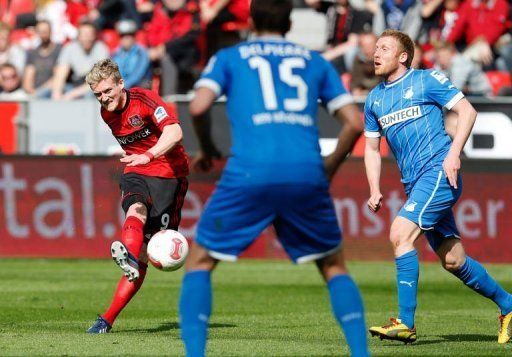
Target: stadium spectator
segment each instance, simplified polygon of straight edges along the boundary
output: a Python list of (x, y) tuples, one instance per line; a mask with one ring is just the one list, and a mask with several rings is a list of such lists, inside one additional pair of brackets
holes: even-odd
[(378, 36), (386, 29), (400, 30), (406, 33), (414, 40), (418, 39), (422, 25), (422, 19), (421, 14), (422, 4), (420, 0), (383, 0), (374, 17), (373, 24), (374, 31)]
[(158, 63), (161, 71), (160, 92), (163, 95), (177, 94), (178, 90), (182, 91), (187, 78), (192, 76), (193, 68), (199, 59), (199, 49), (197, 44), (200, 34), (200, 18), (198, 3), (194, 0), (163, 0), (155, 5), (153, 17), (151, 21), (147, 26), (147, 36), (149, 48), (149, 56), (151, 60)]
[(492, 95), (492, 88), (487, 78), (480, 65), (466, 58), (457, 51), (454, 44), (447, 42), (441, 42), (435, 45), (436, 68), (441, 71), (449, 78), (453, 85), (460, 89), (466, 95), (477, 96), (488, 95)]
[(11, 43), (11, 28), (7, 23), (0, 22), (0, 64), (10, 63), (16, 67), (17, 73), (23, 73), (25, 67), (26, 61), (26, 52), (19, 46)]
[(21, 79), (17, 72), (16, 67), (8, 62), (4, 64), (0, 65), (0, 86), (1, 90), (0, 95), (0, 100), (10, 100), (14, 101), (28, 99), (27, 93), (21, 88)]
[(426, 69), (427, 67), (425, 63), (424, 56), (424, 52), (421, 46), (416, 42), (415, 41), (414, 48), (414, 55), (413, 59), (411, 63), (411, 68), (418, 69)]
[(102, 0), (97, 9), (97, 17), (94, 22), (97, 28), (100, 30), (107, 28), (114, 28), (116, 23), (121, 20), (131, 20), (135, 22), (138, 29), (142, 27), (141, 17), (137, 9), (135, 0)]
[(27, 63), (23, 77), (23, 89), (29, 94), (37, 98), (51, 98), (53, 72), (61, 49), (60, 45), (56, 44), (51, 41), (51, 24), (46, 20), (39, 20), (36, 25), (35, 30), (40, 41), (40, 45), (35, 49), (28, 52)]
[(357, 10), (352, 8), (348, 0), (323, 1), (317, 0), (307, 0), (306, 3), (318, 11), (326, 15), (327, 23), (327, 49), (323, 52), (323, 56), (333, 64), (340, 74), (351, 71), (352, 66), (357, 48), (357, 36), (358, 34), (372, 29), (372, 22), (373, 14), (366, 10)]
[(455, 43), (462, 40), (467, 47), (464, 52), (466, 56), (486, 66), (491, 66), (494, 58), (493, 47), (501, 36), (507, 31), (507, 17), (509, 14), (509, 3), (505, 0), (469, 0), (462, 3), (457, 18), (453, 27), (446, 37), (447, 41)]
[[(52, 99), (57, 100), (65, 100), (78, 99), (88, 94), (89, 90), (89, 86), (84, 82), (85, 76), (95, 62), (109, 57), (109, 51), (106, 45), (97, 39), (97, 32), (95, 26), (91, 23), (86, 22), (79, 26), (77, 40), (66, 45), (61, 51), (58, 58), (53, 80)], [(66, 82), (69, 75), (70, 81)]]
[(147, 244), (146, 235), (151, 236), (162, 229), (170, 229), (177, 230), (180, 222), (182, 207), (188, 187), (188, 159), (181, 142), (183, 135), (176, 113), (167, 112), (168, 108), (161, 98), (150, 90), (138, 88), (124, 89), (124, 83), (116, 63), (109, 58), (96, 63), (87, 75), (85, 80), (101, 105), (101, 115), (126, 154), (119, 160), (126, 165), (120, 181), (120, 188), (122, 192), (122, 207), (126, 215), (121, 234), (121, 241), (114, 241), (111, 245), (111, 256), (124, 273), (117, 287), (112, 303), (103, 315), (99, 316), (87, 332), (93, 334), (108, 333), (119, 314), (137, 292), (143, 283), (147, 268)]
[(36, 0), (37, 7), (36, 12), (37, 18), (46, 20), (50, 22), (52, 30), (52, 42), (58, 44), (62, 44), (69, 40), (74, 40), (77, 36), (77, 28), (70, 23), (66, 13), (67, 5), (64, 0)]
[[(383, 135), (394, 154), (399, 169), (407, 198), (392, 222), (389, 236), (395, 258), (399, 313), (397, 318), (391, 318), (391, 323), (369, 328), (372, 336), (409, 343), (417, 340), (415, 319), (419, 278), (419, 260), (415, 245), (416, 240), (423, 234), (445, 269), (474, 291), (494, 302), (500, 308), (498, 343), (505, 344), (510, 340), (512, 333), (512, 296), (499, 285), (480, 263), (466, 255), (453, 213), (453, 207), (462, 194), (462, 179), (460, 174), (462, 150), (470, 135), (478, 113), (459, 89), (453, 85), (445, 75), (435, 70), (415, 70), (410, 68), (414, 50), (414, 42), (405, 33), (393, 30), (386, 30), (377, 41), (375, 56), (375, 72), (384, 79), (367, 97), (365, 104), (365, 130), (366, 142), (364, 159), (370, 191), (368, 206), (375, 213), (380, 210), (384, 199), (380, 189), (381, 161), (380, 142)], [(452, 140), (447, 134), (443, 120), (443, 107), (457, 116), (457, 123)]]
[[(343, 87), (335, 69), (319, 55), (285, 40), (284, 35), (290, 30), (291, 0), (251, 0), (251, 13), (256, 39), (219, 51), (210, 61), (200, 80), (196, 84), (195, 96), (189, 107), (201, 149), (193, 162), (193, 168), (208, 171), (212, 165), (212, 159), (219, 154), (210, 136), (209, 123), (203, 116), (218, 96), (226, 94), (228, 115), (232, 124), (233, 148), (221, 179), (200, 218), (195, 242), (187, 259), (180, 301), (180, 325), (187, 356), (204, 356), (207, 339), (208, 320), (211, 313), (212, 296), (211, 275), (219, 260), (233, 261), (257, 238), (268, 225), (273, 225), (285, 250), (295, 262), (315, 262), (328, 287), (334, 315), (342, 328), (353, 356), (368, 356), (363, 304), (358, 288), (346, 270), (340, 240), (341, 236), (332, 201), (328, 191), (328, 183), (359, 137), (362, 129), (359, 113), (350, 96)], [(344, 125), (334, 152), (323, 161), (318, 144), (318, 131), (315, 125), (318, 99), (322, 101)]]
[(116, 29), (120, 36), (120, 45), (111, 58), (118, 64), (121, 74), (124, 79), (124, 87), (128, 89), (136, 86), (146, 88), (151, 88), (151, 68), (148, 54), (145, 48), (136, 43), (135, 35), (137, 31), (137, 24), (131, 20), (122, 20), (116, 24)]
[(375, 75), (373, 55), (375, 51), (375, 46), (377, 38), (373, 32), (366, 32), (358, 35), (358, 52), (355, 57), (351, 73), (351, 77), (350, 88), (353, 95), (360, 96), (366, 96), (371, 89), (380, 82), (380, 78)]
[(460, 7), (461, 0), (425, 0), (421, 9), (422, 23), (422, 27), (420, 36), (418, 40), (421, 44), (431, 43), (435, 41), (438, 41), (446, 37), (452, 29), (458, 16), (458, 10)]
[[(242, 40), (239, 29), (241, 30), (248, 27), (249, 9), (249, 0), (200, 0), (200, 9), (201, 19), (206, 28), (206, 37), (207, 49), (206, 58), (208, 59), (216, 52), (220, 49), (226, 47), (236, 44)], [(226, 29), (226, 26), (230, 23), (242, 28)]]

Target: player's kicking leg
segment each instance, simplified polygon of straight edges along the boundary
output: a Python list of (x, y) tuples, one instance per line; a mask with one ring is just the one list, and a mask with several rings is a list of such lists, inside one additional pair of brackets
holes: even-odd
[[(451, 238), (444, 240), (435, 251), (441, 260), (443, 267), (457, 277), (467, 286), (481, 295), (486, 297), (495, 302), (501, 312), (499, 319), (500, 327), (498, 335), (498, 343), (506, 343), (512, 338), (512, 295), (503, 289), (490, 275), (481, 264), (465, 254), (463, 246), (459, 239)], [(432, 237), (428, 240), (432, 243)]]
[(366, 336), (366, 326), (364, 316), (364, 309), (361, 295), (357, 286), (348, 273), (345, 265), (342, 248), (333, 254), (316, 261), (317, 266), (327, 284), (330, 296), (331, 304), (333, 313), (337, 321), (342, 328), (351, 352), (351, 356), (370, 356)]
[(147, 260), (145, 257), (145, 244), (143, 250), (144, 236), (144, 227), (147, 215), (147, 210), (145, 205), (137, 201), (129, 206), (123, 227), (121, 241), (116, 241), (112, 243), (111, 250), (112, 257), (116, 264), (122, 269), (124, 277), (119, 282), (111, 304), (105, 313), (98, 317), (94, 324), (86, 332), (95, 334), (102, 333), (109, 333), (115, 320), (119, 314), (139, 290), (145, 278), (147, 267)]
[(417, 302), (417, 292), (419, 273), (419, 263), (417, 253), (414, 247), (414, 243), (421, 233), (421, 229), (413, 222), (403, 217), (399, 216), (395, 218), (391, 227), (390, 238), (394, 250), (397, 278), (397, 282), (399, 313), (398, 318), (391, 318), (391, 323), (381, 326), (374, 326), (369, 329), (370, 335), (380, 337), (380, 339), (385, 339), (401, 341), (405, 343), (411, 343), (417, 340), (414, 318)]

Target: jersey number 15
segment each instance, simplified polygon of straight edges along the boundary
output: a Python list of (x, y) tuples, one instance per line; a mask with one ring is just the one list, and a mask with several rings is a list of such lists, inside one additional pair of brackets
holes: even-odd
[[(284, 99), (283, 106), (286, 111), (301, 111), (305, 109), (307, 105), (308, 86), (300, 76), (293, 73), (293, 69), (303, 69), (306, 65), (304, 59), (299, 57), (284, 58), (278, 67), (279, 73), (279, 80), (289, 86), (297, 89), (297, 97)], [(258, 72), (264, 104), (266, 110), (276, 110), (278, 106), (274, 80), (270, 63), (265, 59), (261, 57), (250, 57), (249, 64), (252, 69), (256, 69)]]

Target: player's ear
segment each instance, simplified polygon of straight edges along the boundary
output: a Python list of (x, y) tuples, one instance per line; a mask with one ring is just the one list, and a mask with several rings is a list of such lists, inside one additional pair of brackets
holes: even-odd
[(121, 86), (121, 89), (124, 89), (125, 85), (124, 79), (122, 78), (121, 78), (118, 83), (119, 86)]
[(407, 52), (401, 52), (399, 56), (399, 62), (404, 65), (407, 61), (408, 60), (408, 56)]

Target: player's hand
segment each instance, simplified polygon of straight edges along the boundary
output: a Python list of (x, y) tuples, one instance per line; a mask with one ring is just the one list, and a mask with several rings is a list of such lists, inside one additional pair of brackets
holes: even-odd
[(150, 162), (150, 158), (147, 156), (143, 154), (134, 154), (130, 155), (124, 156), (119, 160), (122, 162), (127, 164), (127, 166), (135, 166), (144, 165)]
[(456, 189), (458, 188), (457, 184), (458, 172), (460, 169), (460, 160), (459, 156), (450, 152), (449, 152), (443, 163), (443, 169), (448, 180), (450, 185)]
[(382, 205), (383, 196), (380, 192), (370, 195), (372, 196), (368, 199), (367, 204), (370, 210), (374, 212), (378, 212)]

